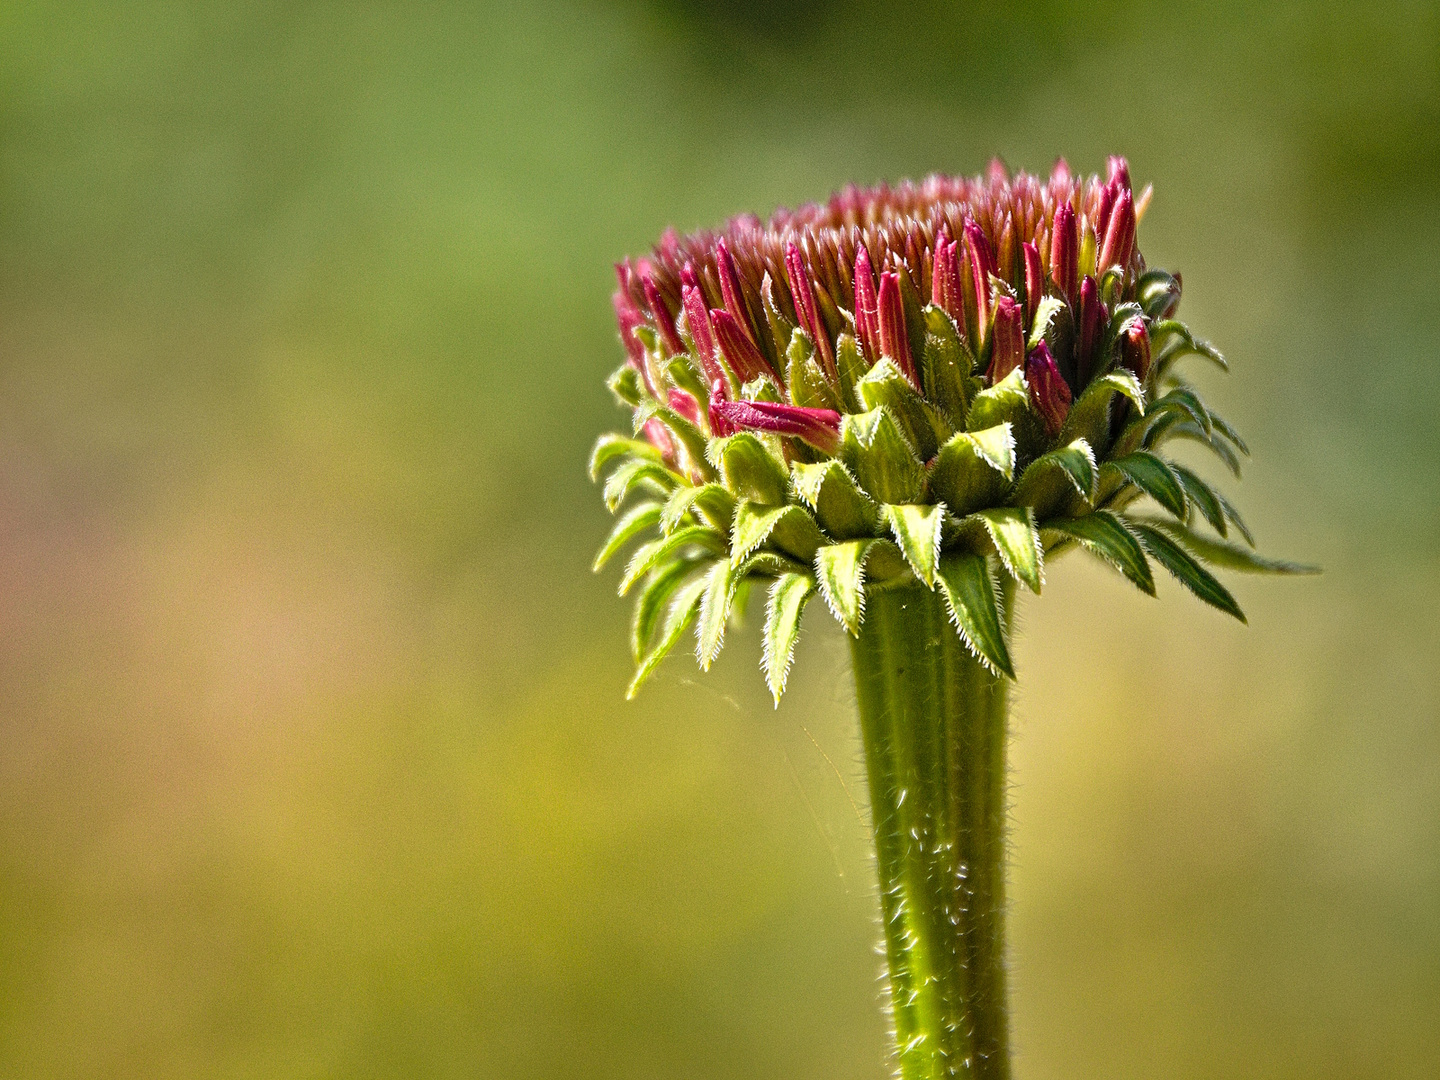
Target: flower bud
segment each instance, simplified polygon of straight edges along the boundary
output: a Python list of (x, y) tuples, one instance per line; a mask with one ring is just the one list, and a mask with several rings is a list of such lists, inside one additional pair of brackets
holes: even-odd
[(881, 275), (878, 299), (878, 326), (881, 354), (896, 364), (914, 386), (918, 383), (911, 355), (898, 275), (893, 272), (886, 272)]
[(672, 388), (667, 395), (668, 403), (671, 409), (697, 427), (700, 425), (700, 412), (699, 405), (695, 397), (686, 391)]
[(643, 316), (623, 292), (618, 291), (612, 295), (612, 302), (614, 307), (622, 341), (627, 353), (628, 362), (644, 374), (646, 368), (643, 343), (634, 334), (635, 329), (644, 324)]
[(1113, 266), (1128, 267), (1133, 248), (1136, 229), (1136, 218), (1132, 194), (1128, 189), (1122, 192), (1111, 213), (1106, 229), (1097, 268), (1101, 273)]
[(1121, 337), (1120, 346), (1121, 350), (1120, 359), (1121, 366), (1132, 372), (1143, 385), (1148, 375), (1151, 362), (1151, 351), (1148, 334), (1143, 323), (1137, 319), (1129, 324)]
[(743, 298), (737, 270), (732, 256), (724, 239), (717, 240), (716, 249), (717, 270), (719, 278), (723, 305), (738, 325), (739, 329), (754, 342), (754, 334), (750, 326), (749, 314)]
[(802, 327), (811, 337), (822, 369), (831, 380), (836, 379), (836, 366), (833, 348), (824, 324), (821, 319), (813, 290), (799, 250), (791, 241), (786, 247), (785, 256), (786, 272), (799, 322)]
[(728, 396), (725, 392), (728, 383), (717, 353), (717, 344), (712, 323), (699, 286), (682, 285), (683, 304), (690, 336), (694, 344), (696, 357), (714, 397), (718, 384), (721, 398)]
[(1094, 218), (1089, 224), (1098, 236), (1103, 237), (1108, 229), (1110, 218), (1117, 201), (1120, 191), (1119, 185), (1112, 181), (1103, 186), (1100, 191), (1097, 211)]
[(1044, 291), (1043, 274), (1039, 253), (1035, 243), (1026, 241), (1022, 246), (1024, 269), (1025, 301), (1025, 315), (1024, 322), (1027, 327), (1033, 320)]
[(970, 281), (976, 317), (974, 344), (978, 347), (982, 347), (991, 319), (991, 310), (989, 277), (995, 270), (994, 258), (988, 241), (980, 225), (971, 219), (967, 219), (964, 225)]
[(932, 273), (932, 303), (946, 312), (958, 326), (963, 326), (965, 320), (958, 250), (958, 242), (949, 239), (948, 231), (942, 231), (936, 243)]
[(1024, 324), (1021, 309), (1014, 299), (1002, 295), (997, 300), (994, 314), (991, 362), (988, 373), (990, 383), (993, 387), (1025, 362)]
[(668, 429), (659, 420), (651, 419), (644, 424), (642, 429), (645, 439), (658, 450), (665, 461), (673, 466), (676, 462), (676, 445)]
[(1026, 365), (1026, 376), (1032, 404), (1043, 420), (1047, 434), (1051, 438), (1055, 438), (1061, 430), (1070, 408), (1072, 397), (1070, 389), (1061, 375), (1045, 343), (1041, 342), (1029, 355)]
[(1121, 187), (1127, 191), (1131, 189), (1131, 182), (1127, 159), (1122, 156), (1111, 155), (1107, 159), (1107, 180), (1112, 183), (1118, 181)]
[(875, 282), (868, 251), (863, 243), (857, 246), (854, 273), (854, 313), (857, 339), (868, 360), (873, 364), (882, 356), (879, 336), (879, 323), (878, 300), (875, 289)]
[(676, 355), (686, 351), (676, 329), (674, 319), (655, 285), (652, 275), (647, 273), (640, 278), (647, 305), (656, 323), (662, 340), (669, 355)]
[(712, 309), (710, 315), (716, 339), (728, 366), (742, 385), (762, 375), (770, 377), (779, 386), (779, 380), (768, 362), (737, 319), (727, 309)]
[(726, 434), (741, 430), (759, 431), (798, 438), (825, 453), (833, 454), (839, 449), (841, 414), (832, 410), (801, 407), (787, 404), (743, 400), (718, 402), (711, 405), (712, 427), (718, 418), (726, 429)]
[(1077, 371), (1078, 385), (1083, 388), (1090, 380), (1096, 353), (1109, 314), (1100, 296), (1098, 285), (1094, 277), (1087, 275), (1081, 283), (1079, 311), (1079, 340), (1077, 344)]
[(1054, 217), (1050, 261), (1051, 276), (1056, 286), (1070, 304), (1074, 305), (1079, 284), (1079, 249), (1080, 243), (1078, 222), (1074, 210), (1068, 203), (1063, 203), (1057, 210)]

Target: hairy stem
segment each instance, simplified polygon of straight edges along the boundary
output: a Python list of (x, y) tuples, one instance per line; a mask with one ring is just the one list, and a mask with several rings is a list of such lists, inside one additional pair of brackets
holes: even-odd
[[(860, 636), (851, 645), (869, 784), (899, 1076), (905, 1080), (937, 1080), (960, 1077), (976, 1080), (1009, 1080), (1003, 920), (1007, 689), (1005, 680), (991, 674), (966, 649), (950, 623), (940, 594), (917, 587), (870, 594)], [(1000, 598), (1007, 623), (1014, 587), (1008, 580)]]

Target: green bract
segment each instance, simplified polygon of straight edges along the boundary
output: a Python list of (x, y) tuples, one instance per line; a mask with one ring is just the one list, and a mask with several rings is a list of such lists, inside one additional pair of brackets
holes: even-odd
[(1222, 355), (1175, 318), (1181, 278), (1147, 266), (1134, 238), (1150, 192), (1134, 197), (1124, 162), (1113, 158), (1108, 178), (1073, 179), (1062, 163), (1047, 182), (1022, 173), (845, 191), (825, 204), (730, 222), (721, 233), (667, 234), (650, 257), (621, 263), (615, 303), (627, 359), (609, 384), (633, 417), (633, 435), (605, 435), (596, 446), (590, 469), (618, 521), (595, 566), (632, 547), (619, 591), (636, 593), (632, 695), (693, 624), (701, 667), (708, 667), (722, 646), (726, 626), (752, 594), (766, 596), (762, 668), (778, 705), (803, 614), (815, 594), (852, 636), (860, 632), (869, 595), (919, 586), (942, 597), (955, 634), (991, 671), (1014, 678), (997, 591), (1003, 574), (1039, 594), (1047, 562), (1072, 549), (1089, 552), (1149, 594), (1156, 562), (1202, 600), (1242, 620), (1238, 604), (1204, 564), (1270, 572), (1303, 572), (1309, 568), (1263, 559), (1228, 538), (1254, 545), (1233, 507), (1202, 478), (1166, 455), (1177, 439), (1204, 446), (1238, 474), (1246, 444), (1185, 379), (1183, 362), (1191, 355), (1224, 366)]

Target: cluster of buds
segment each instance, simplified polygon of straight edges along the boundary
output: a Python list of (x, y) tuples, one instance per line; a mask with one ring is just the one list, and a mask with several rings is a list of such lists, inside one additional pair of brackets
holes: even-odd
[[(1061, 159), (1046, 180), (993, 163), (986, 176), (843, 190), (826, 203), (731, 220), (720, 232), (665, 233), (651, 255), (619, 263), (615, 310), (627, 359), (609, 384), (633, 414), (635, 437), (605, 436), (596, 448), (592, 472), (609, 469), (605, 498), (613, 510), (628, 505), (596, 565), (633, 539), (654, 533), (632, 556), (621, 590), (641, 585), (634, 644), (642, 680), (692, 621), (698, 620), (699, 659), (707, 668), (752, 581), (771, 582), (764, 665), (778, 702), (803, 605), (817, 589), (848, 630), (858, 631), (867, 588), (943, 588), (960, 635), (979, 659), (1008, 676), (1012, 670), (993, 600), (997, 572), (1040, 591), (1044, 557), (1077, 546), (1100, 556), (1149, 593), (1153, 557), (1202, 598), (1239, 617), (1238, 606), (1200, 561), (1240, 564), (1264, 560), (1189, 528), (1195, 510), (1224, 538), (1232, 526), (1249, 539), (1232, 507), (1195, 474), (1156, 455), (1162, 442), (1185, 437), (1207, 445), (1236, 470), (1245, 445), (1176, 373), (1176, 361), (1193, 353), (1224, 365), (1222, 356), (1176, 320), (1181, 277), (1147, 266), (1136, 239), (1152, 190), (1134, 194), (1125, 159), (1110, 158), (1106, 176), (1076, 177)], [(1144, 495), (1171, 516), (1140, 519), (1124, 511)]]

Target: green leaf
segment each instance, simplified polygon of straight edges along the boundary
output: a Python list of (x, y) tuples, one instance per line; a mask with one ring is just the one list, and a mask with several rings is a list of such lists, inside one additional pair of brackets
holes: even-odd
[(867, 412), (845, 416), (842, 425), (842, 458), (864, 491), (881, 503), (904, 503), (917, 501), (923, 489), (925, 476), (923, 467), (894, 417), (884, 407)]
[(879, 505), (861, 490), (842, 462), (830, 459), (812, 464), (792, 463), (792, 475), (797, 496), (814, 510), (818, 523), (830, 536), (840, 540), (845, 540), (872, 535), (878, 526), (880, 518)]
[(933, 496), (945, 502), (954, 514), (963, 516), (980, 507), (993, 504), (1002, 497), (1014, 473), (1015, 450), (1012, 426), (1006, 423), (974, 432), (957, 432), (939, 450), (929, 469), (929, 485)]
[(711, 458), (720, 468), (725, 487), (739, 498), (770, 505), (781, 505), (785, 504), (789, 473), (766, 445), (753, 433), (741, 432), (724, 438), (711, 440), (709, 451)]
[(689, 486), (678, 488), (671, 496), (662, 510), (659, 522), (662, 532), (668, 535), (685, 522), (686, 515), (696, 508), (703, 516), (704, 522), (723, 532), (728, 532), (732, 524), (735, 507), (735, 498), (719, 484), (709, 483), (697, 487)]
[(762, 656), (762, 667), (777, 708), (784, 691), (805, 605), (815, 589), (815, 583), (809, 574), (791, 573), (777, 578), (769, 590)]
[(619, 595), (625, 595), (635, 582), (657, 565), (689, 546), (698, 546), (717, 555), (724, 555), (727, 551), (725, 538), (714, 530), (704, 526), (690, 526), (641, 546), (634, 553), (618, 588)]
[(1047, 521), (1045, 527), (1077, 540), (1088, 550), (1113, 566), (1140, 589), (1150, 595), (1155, 595), (1154, 581), (1144, 552), (1139, 543), (1114, 514), (1102, 510), (1079, 518)]
[(1294, 575), (1317, 574), (1321, 572), (1317, 566), (1264, 558), (1242, 547), (1202, 537), (1176, 523), (1161, 519), (1136, 519), (1141, 523), (1158, 529), (1179, 543), (1193, 555), (1209, 563), (1243, 572)]
[(997, 607), (994, 584), (985, 559), (977, 554), (947, 553), (941, 557), (938, 572), (939, 583), (946, 599), (952, 622), (969, 650), (993, 671), (1014, 678), (1014, 673)]
[(1134, 527), (1143, 546), (1158, 561), (1183, 585), (1203, 601), (1231, 615), (1244, 624), (1248, 621), (1228, 590), (1176, 543), (1159, 530), (1138, 522)]
[(600, 435), (592, 452), (589, 464), (589, 476), (592, 481), (598, 481), (601, 472), (610, 461), (620, 457), (637, 457), (658, 463), (662, 460), (659, 451), (647, 441), (624, 436), (613, 432)]
[(997, 384), (982, 391), (976, 395), (968, 413), (966, 429), (973, 432), (1007, 423), (1018, 424), (1030, 411), (1029, 391), (1021, 368), (1016, 368)]
[(1245, 456), (1250, 456), (1250, 451), (1245, 441), (1230, 423), (1220, 416), (1212, 412), (1210, 416), (1214, 430), (1218, 431), (1240, 451)]
[(638, 662), (645, 653), (666, 603), (698, 564), (696, 560), (680, 558), (658, 565), (650, 572), (636, 600), (631, 635), (632, 656)]
[(603, 488), (603, 497), (606, 506), (612, 513), (636, 486), (644, 486), (666, 495), (682, 482), (682, 478), (663, 465), (655, 461), (639, 458), (633, 458), (624, 463), (610, 475)]
[(929, 505), (887, 505), (884, 510), (892, 532), (906, 561), (927, 587), (933, 588), (940, 549), (941, 530), (945, 516), (945, 507), (942, 503)]
[(1036, 594), (1040, 594), (1043, 581), (1043, 560), (1042, 547), (1033, 512), (1029, 507), (996, 508), (977, 511), (965, 520), (977, 522), (984, 526), (1006, 570)]
[(1255, 548), (1255, 541), (1252, 533), (1240, 516), (1238, 511), (1230, 501), (1217, 493), (1216, 497), (1220, 503), (1225, 515), (1241, 535), (1245, 541), (1251, 548)]
[(1207, 483), (1186, 467), (1172, 462), (1169, 466), (1181, 483), (1191, 504), (1195, 506), (1221, 537), (1227, 536), (1227, 526), (1222, 502), (1219, 496), (1211, 489)]
[(1033, 507), (1037, 518), (1043, 521), (1054, 514), (1063, 513), (1072, 507), (1077, 494), (1087, 508), (1094, 501), (1097, 479), (1097, 471), (1094, 456), (1089, 444), (1082, 438), (1050, 452), (1033, 461), (1025, 470), (1008, 500), (1011, 505)]
[(777, 508), (770, 508), (744, 501), (739, 507), (735, 516), (731, 545), (731, 566), (737, 567), (762, 544), (768, 542), (781, 551), (807, 564), (813, 559), (816, 551), (825, 541), (823, 534), (805, 509), (795, 504)]
[(1142, 414), (1145, 407), (1143, 390), (1133, 374), (1121, 368), (1092, 381), (1081, 393), (1070, 410), (1059, 436), (1060, 441), (1067, 443), (1082, 437), (1092, 446), (1104, 446), (1108, 443), (1110, 404), (1115, 394), (1119, 393), (1130, 399)]
[(1198, 393), (1188, 386), (1178, 385), (1169, 390), (1162, 400), (1179, 404), (1192, 419), (1203, 428), (1207, 435), (1213, 433), (1213, 424), (1211, 414)]
[(641, 532), (657, 524), (660, 518), (661, 510), (658, 503), (648, 502), (637, 504), (619, 518), (597, 555), (592, 566), (594, 572), (600, 571), (608, 562), (628, 541)]
[(669, 609), (657, 644), (639, 664), (626, 693), (627, 700), (633, 699), (661, 661), (673, 648), (695, 617), (697, 606), (709, 580), (709, 574), (688, 583), (677, 593)]
[(1215, 433), (1206, 433), (1201, 426), (1191, 421), (1187, 421), (1170, 425), (1164, 429), (1163, 434), (1155, 439), (1152, 445), (1157, 446), (1167, 439), (1178, 438), (1190, 440), (1207, 447), (1218, 456), (1238, 479), (1241, 475), (1241, 463), (1229, 443)]
[(864, 585), (865, 563), (871, 551), (878, 542), (874, 540), (857, 540), (820, 548), (815, 558), (816, 578), (821, 594), (831, 612), (852, 636), (857, 635), (864, 615)]
[(1186, 520), (1189, 513), (1185, 490), (1180, 479), (1167, 463), (1153, 454), (1145, 451), (1138, 451), (1125, 457), (1105, 463), (1104, 469), (1116, 469), (1128, 480), (1180, 520)]
[(1222, 354), (1207, 342), (1194, 337), (1184, 323), (1174, 319), (1155, 321), (1150, 330), (1152, 341), (1159, 343), (1168, 335), (1173, 336), (1172, 340), (1164, 342), (1156, 351), (1153, 367), (1153, 378), (1158, 381), (1180, 357), (1193, 354), (1200, 355), (1214, 362), (1223, 370), (1228, 371), (1228, 365)]
[(722, 647), (731, 603), (738, 580), (732, 573), (730, 564), (723, 559), (715, 563), (703, 579), (705, 586), (701, 599), (699, 621), (696, 628), (697, 646), (697, 656), (701, 669), (707, 672)]

